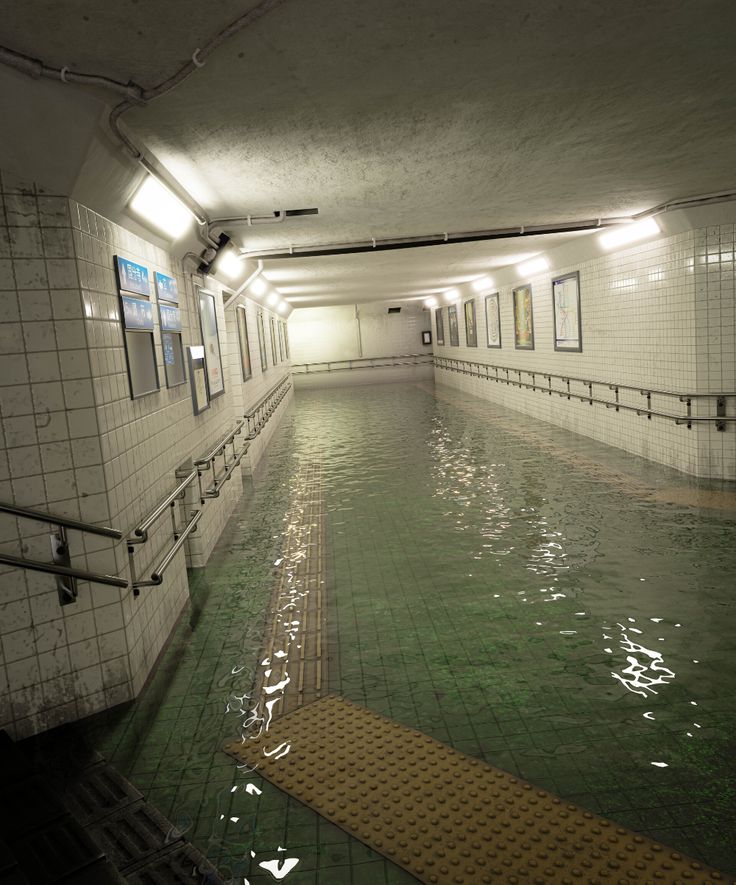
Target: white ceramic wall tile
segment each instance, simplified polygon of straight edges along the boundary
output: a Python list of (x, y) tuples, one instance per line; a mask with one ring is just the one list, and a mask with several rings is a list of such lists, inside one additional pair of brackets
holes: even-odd
[[(532, 285), (535, 350), (515, 350), (511, 285), (500, 288), (502, 349), (486, 348), (485, 296), (473, 295), (465, 285), (458, 307), (460, 346), (450, 347), (447, 308), (443, 307), (445, 346), (435, 346), (436, 355), (539, 373), (538, 383), (545, 372), (585, 379), (681, 392), (735, 391), (734, 350), (733, 224), (665, 237), (604, 257), (560, 267), (522, 282)], [(735, 427), (721, 434), (711, 427), (694, 426), (690, 430), (666, 419), (637, 417), (635, 413), (615, 410), (436, 369), (436, 380), (619, 447), (636, 454), (698, 476), (736, 479)], [(551, 279), (576, 270), (580, 272), (583, 352), (565, 353), (554, 351)], [(467, 347), (462, 303), (472, 296), (475, 300), (478, 347)], [(682, 406), (675, 398), (653, 396), (653, 408), (672, 413)], [(635, 406), (643, 403), (639, 391), (621, 392), (621, 402)], [(599, 393), (612, 394), (605, 388), (598, 388)]]

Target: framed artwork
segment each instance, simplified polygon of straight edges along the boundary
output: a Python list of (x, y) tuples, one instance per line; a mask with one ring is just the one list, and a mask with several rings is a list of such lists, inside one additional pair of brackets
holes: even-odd
[(477, 336), (476, 323), (475, 302), (473, 298), (464, 303), (464, 317), (465, 323), (466, 345), (469, 347), (477, 347)]
[(445, 342), (444, 337), (444, 325), (442, 308), (438, 308), (434, 310), (436, 329), (436, 342), (438, 346), (444, 346)]
[(455, 305), (451, 305), (447, 307), (448, 313), (448, 321), (450, 341), (450, 346), (459, 346), (459, 336), (458, 325), (457, 306)]
[(263, 315), (263, 311), (259, 310), (257, 314), (257, 330), (259, 345), (261, 368), (265, 373), (267, 367), (267, 354), (265, 336), (265, 328)]
[(270, 323), (271, 351), (274, 365), (278, 364), (277, 347), (277, 342), (274, 317), (270, 315)]
[(534, 337), (532, 295), (531, 285), (527, 284), (513, 289), (513, 307), (515, 342), (515, 349), (534, 350)]
[(555, 336), (554, 351), (582, 352), (580, 293), (579, 272), (577, 271), (552, 280), (553, 309)]
[(243, 381), (249, 380), (252, 376), (252, 369), (248, 337), (246, 308), (243, 304), (236, 307), (236, 316), (240, 349), (242, 376)]
[(427, 330), (421, 332), (422, 338), (422, 345), (431, 345), (432, 339), (431, 331)]
[(500, 303), (499, 293), (494, 293), (487, 296), (485, 300), (485, 312), (487, 336), (487, 347), (492, 348), (501, 348)]
[(215, 299), (215, 295), (204, 289), (198, 289), (200, 324), (205, 355), (208, 399), (211, 400), (224, 393), (224, 377), (218, 333)]
[(193, 414), (197, 415), (209, 408), (209, 401), (207, 387), (207, 375), (205, 355), (205, 348), (201, 345), (187, 347), (187, 353), (192, 400)]

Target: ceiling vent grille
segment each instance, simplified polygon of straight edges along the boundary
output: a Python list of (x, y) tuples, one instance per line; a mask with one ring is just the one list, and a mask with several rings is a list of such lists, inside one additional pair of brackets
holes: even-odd
[(389, 307), (388, 310), (388, 314), (396, 314), (400, 313), (401, 309), (401, 307)]

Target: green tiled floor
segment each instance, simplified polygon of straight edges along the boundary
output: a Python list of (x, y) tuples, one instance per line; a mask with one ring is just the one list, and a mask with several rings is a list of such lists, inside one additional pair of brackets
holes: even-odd
[[(687, 479), (581, 438), (455, 393), (455, 406), (410, 385), (301, 393), (273, 445), (268, 464), (237, 513), (209, 566), (193, 578), (193, 617), (184, 619), (147, 691), (131, 708), (97, 719), (95, 742), (226, 873), (256, 882), (274, 881), (258, 864), (276, 858), (300, 858), (287, 882), (346, 885), (412, 882), (412, 878), (253, 775), (239, 771), (218, 746), (240, 728), (236, 698), (251, 691), (285, 518), (298, 492), (291, 481), (300, 459), (321, 460), (326, 514), (326, 564), (330, 689), (725, 870), (733, 870), (736, 683), (733, 677), (736, 622), (731, 590), (736, 556), (734, 513), (666, 503), (667, 491), (694, 488)], [(246, 794), (249, 782), (263, 794)]]

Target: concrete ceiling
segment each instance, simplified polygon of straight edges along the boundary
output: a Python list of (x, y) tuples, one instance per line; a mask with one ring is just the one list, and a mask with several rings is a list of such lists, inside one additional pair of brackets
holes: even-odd
[[(725, 189), (736, 185), (736, 55), (733, 50), (736, 7), (730, 0), (623, 0), (605, 5), (598, 0), (465, 0), (461, 4), (431, 0), (289, 0), (234, 37), (173, 92), (123, 116), (129, 131), (167, 166), (213, 217), (267, 213), (283, 209), (318, 207), (321, 214), (261, 227), (225, 227), (247, 250), (534, 224), (632, 213), (667, 200)], [(82, 0), (62, 4), (27, 0), (4, 11), (1, 43), (54, 64), (90, 70), (151, 86), (171, 73), (224, 24), (257, 4), (230, 0), (208, 5), (187, 0), (122, 0), (115, 5)], [(381, 254), (266, 261), (266, 274), (295, 306), (412, 297), (435, 291), (545, 248), (546, 239), (431, 247)]]

